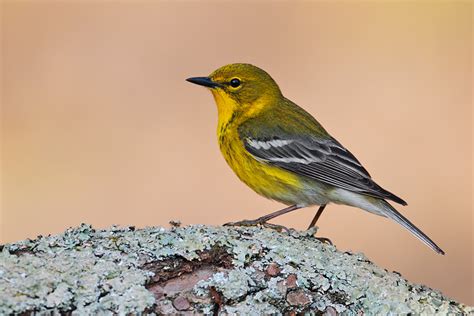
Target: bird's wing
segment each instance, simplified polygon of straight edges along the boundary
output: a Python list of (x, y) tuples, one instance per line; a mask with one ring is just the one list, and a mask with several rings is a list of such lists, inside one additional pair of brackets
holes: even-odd
[(244, 143), (246, 150), (255, 158), (266, 163), (277, 166), (300, 175), (308, 177), (342, 189), (383, 199), (389, 199), (406, 206), (405, 201), (382, 188), (373, 181), (367, 171), (353, 155), (338, 142), (332, 138), (305, 137), (288, 135), (276, 137), (274, 136), (259, 137), (255, 135), (248, 136), (240, 134), (241, 138)]

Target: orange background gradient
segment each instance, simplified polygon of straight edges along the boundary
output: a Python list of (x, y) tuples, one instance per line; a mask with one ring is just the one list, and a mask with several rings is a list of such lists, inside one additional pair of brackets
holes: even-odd
[[(221, 224), (225, 222), (257, 217), (284, 206), (258, 196), (237, 179), (221, 157), (216, 140), (216, 109), (210, 92), (184, 81), (186, 77), (206, 75), (218, 67), (232, 62), (249, 62), (264, 68), (276, 79), (285, 95), (312, 113), (331, 133), (357, 156), (377, 182), (408, 201), (409, 207), (396, 207), (445, 249), (447, 256), (437, 255), (395, 223), (354, 208), (330, 205), (319, 222), (321, 235), (330, 237), (340, 250), (361, 251), (381, 266), (401, 272), (409, 280), (427, 284), (458, 300), (473, 305), (472, 176), (472, 23), (473, 5), (469, 2), (345, 2), (214, 2), (60, 1), (2, 1), (2, 169), (1, 243), (58, 232), (85, 222), (101, 228), (114, 224), (143, 226), (168, 224), (169, 219), (180, 220), (185, 224)], [(274, 222), (305, 230), (316, 209), (311, 207), (279, 218)]]

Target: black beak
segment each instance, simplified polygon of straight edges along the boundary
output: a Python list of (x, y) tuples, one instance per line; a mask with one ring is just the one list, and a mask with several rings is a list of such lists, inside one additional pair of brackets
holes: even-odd
[(208, 77), (194, 77), (186, 79), (189, 82), (199, 85), (211, 88), (219, 87), (223, 86), (221, 84), (214, 82)]

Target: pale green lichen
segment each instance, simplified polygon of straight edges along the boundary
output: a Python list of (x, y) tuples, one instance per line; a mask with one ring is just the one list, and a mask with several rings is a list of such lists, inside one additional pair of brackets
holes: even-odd
[[(335, 247), (321, 243), (312, 236), (315, 231), (282, 233), (271, 230), (254, 227), (245, 228), (197, 226), (141, 229), (111, 227), (107, 230), (94, 230), (90, 225), (81, 225), (62, 234), (4, 245), (0, 255), (0, 315), (27, 312), (71, 312), (75, 314), (99, 314), (178, 313), (172, 303), (177, 294), (156, 297), (149, 288), (153, 275), (145, 266), (165, 260), (183, 260), (196, 263), (200, 260), (203, 252), (210, 251), (216, 247), (225, 250), (231, 258), (233, 267), (221, 267), (208, 279), (198, 282), (192, 291), (182, 294), (190, 299), (192, 312), (212, 313), (218, 310), (225, 313), (257, 315), (262, 314), (310, 311), (324, 312), (331, 308), (335, 312), (355, 315), (363, 311), (367, 314), (474, 314), (473, 308), (458, 303), (427, 287), (410, 283), (395, 273), (388, 272), (374, 265), (361, 254), (340, 253)], [(218, 306), (210, 298), (210, 288), (214, 288), (222, 297), (222, 306)], [(271, 264), (276, 264), (279, 268), (277, 275), (268, 275), (265, 269)], [(296, 276), (293, 285), (289, 280), (290, 275)], [(292, 298), (297, 302), (289, 301), (288, 293), (293, 293)], [(172, 265), (162, 269), (174, 269)]]

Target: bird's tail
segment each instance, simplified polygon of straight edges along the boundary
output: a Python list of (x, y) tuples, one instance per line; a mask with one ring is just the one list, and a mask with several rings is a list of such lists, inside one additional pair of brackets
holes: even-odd
[(401, 225), (409, 231), (420, 240), (430, 247), (436, 252), (443, 255), (446, 253), (434, 242), (424, 233), (419, 229), (387, 202), (383, 200), (378, 200), (379, 204), (378, 210), (380, 211), (381, 215), (389, 218)]

